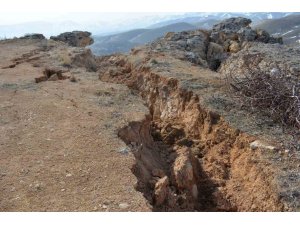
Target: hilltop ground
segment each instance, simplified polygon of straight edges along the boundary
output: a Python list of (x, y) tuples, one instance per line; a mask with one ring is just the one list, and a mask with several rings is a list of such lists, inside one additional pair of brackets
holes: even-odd
[(70, 48), (62, 44), (55, 44), (54, 49), (49, 51), (43, 49), (44, 42), (31, 40), (15, 40), (0, 43), (1, 68), (14, 64), (17, 58), (19, 63), (15, 67), (0, 70), (0, 116), (1, 137), (0, 181), (1, 185), (0, 204), (0, 211), (98, 211), (149, 210), (142, 195), (134, 190), (135, 176), (129, 171), (134, 159), (127, 151), (125, 144), (117, 137), (116, 130), (126, 125), (129, 121), (142, 119), (147, 110), (143, 105), (140, 98), (123, 85), (104, 83), (98, 80), (96, 72), (86, 72), (86, 68), (77, 68), (71, 69), (63, 75), (70, 76), (75, 76), (78, 81), (73, 83), (68, 79), (35, 83), (35, 78), (42, 76), (45, 68), (59, 67), (61, 63), (60, 56), (67, 54)]
[[(115, 55), (95, 58), (88, 49), (69, 46), (62, 42), (43, 39), (15, 39), (0, 42), (0, 155), (0, 211), (295, 211), (299, 210), (299, 174), (300, 166), (299, 153), (293, 144), (298, 143), (294, 136), (284, 131), (281, 126), (259, 112), (242, 108), (225, 84), (226, 72), (231, 65), (243, 72), (243, 68), (234, 56), (253, 51), (257, 53), (262, 47), (275, 46), (270, 55), (279, 49), (282, 55), (286, 53), (276, 40), (265, 34), (259, 36), (248, 27), (249, 21), (239, 19), (238, 23), (243, 23), (241, 37), (264, 42), (244, 45), (240, 39), (224, 39), (222, 26), (215, 26), (213, 32), (195, 31), (168, 34), (163, 38), (147, 46), (134, 49), (129, 55)], [(278, 65), (289, 65), (297, 76), (298, 71), (293, 61), (282, 58)], [(271, 60), (265, 54), (265, 66)]]

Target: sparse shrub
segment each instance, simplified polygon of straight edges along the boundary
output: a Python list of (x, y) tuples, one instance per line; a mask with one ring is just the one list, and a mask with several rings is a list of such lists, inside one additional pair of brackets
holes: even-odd
[(51, 48), (55, 46), (56, 45), (56, 41), (55, 41), (51, 39), (47, 39), (47, 44), (48, 48)]
[(72, 60), (68, 52), (61, 52), (61, 54), (59, 56), (61, 63), (62, 66), (69, 67), (71, 66)]
[(300, 80), (295, 77), (290, 76), (287, 72), (281, 71), (275, 68), (268, 73), (262, 71), (251, 66), (251, 63), (245, 63), (244, 75), (238, 74), (232, 71), (227, 76), (227, 80), (228, 84), (245, 107), (247, 106), (265, 113), (276, 121), (282, 123), (282, 124), (300, 128)]

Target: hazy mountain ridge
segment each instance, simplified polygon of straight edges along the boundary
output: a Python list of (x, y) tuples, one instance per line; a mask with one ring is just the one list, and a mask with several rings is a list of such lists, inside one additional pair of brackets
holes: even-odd
[(128, 52), (131, 48), (153, 41), (153, 40), (162, 36), (168, 32), (179, 32), (181, 31), (197, 29), (197, 27), (187, 23), (177, 23), (153, 29), (138, 29), (113, 35), (103, 37), (99, 36), (94, 36), (95, 43), (91, 47), (94, 53), (98, 55), (102, 55), (109, 54), (116, 52)]
[(262, 23), (257, 24), (256, 28), (264, 29), (273, 35), (282, 36), (283, 38), (284, 43), (289, 44), (296, 43), (300, 43), (300, 14), (295, 14), (297, 15), (290, 15), (282, 18), (271, 20), (267, 20), (260, 22)]
[[(252, 25), (261, 24), (262, 20), (267, 24), (272, 21), (280, 21), (280, 18), (298, 18), (300, 14), (296, 13), (272, 12), (268, 12), (264, 13), (196, 13), (186, 14), (179, 18), (175, 18), (156, 23), (144, 29), (138, 29), (107, 36), (94, 36), (95, 44), (91, 46), (94, 53), (98, 55), (103, 55), (118, 52), (128, 52), (133, 47), (153, 41), (157, 38), (162, 37), (165, 33), (173, 31), (174, 32), (178, 32), (186, 30), (201, 29), (211, 29), (213, 25), (225, 19), (233, 17), (240, 17), (238, 16), (246, 17), (252, 20)], [(288, 37), (292, 38), (291, 41), (293, 41), (293, 37), (297, 36), (298, 31), (292, 32), (286, 34), (285, 41)], [(270, 32), (270, 30), (265, 27), (261, 27), (272, 34), (283, 35), (283, 32), (278, 32), (274, 24), (275, 32)], [(290, 29), (285, 31), (290, 32)]]

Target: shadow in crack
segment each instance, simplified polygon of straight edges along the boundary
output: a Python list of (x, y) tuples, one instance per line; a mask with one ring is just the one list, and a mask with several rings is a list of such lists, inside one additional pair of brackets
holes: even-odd
[(130, 148), (135, 157), (136, 161), (131, 170), (137, 178), (136, 190), (142, 192), (144, 196), (152, 206), (154, 211), (236, 211), (236, 208), (226, 199), (218, 186), (203, 170), (199, 156), (193, 154), (193, 143), (187, 139), (178, 125), (163, 125), (158, 122), (152, 122), (149, 116), (144, 121), (138, 122), (132, 122), (127, 126), (119, 130), (118, 135)]

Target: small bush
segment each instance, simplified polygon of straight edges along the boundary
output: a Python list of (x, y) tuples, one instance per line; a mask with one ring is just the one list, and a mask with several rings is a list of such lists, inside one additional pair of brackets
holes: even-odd
[(288, 76), (286, 73), (275, 68), (270, 71), (270, 73), (266, 73), (252, 67), (247, 64), (245, 70), (246, 72), (242, 75), (238, 75), (232, 72), (227, 76), (227, 81), (231, 88), (244, 105), (265, 113), (271, 117), (276, 121), (282, 123), (282, 124), (300, 128), (300, 81), (295, 77)]
[(69, 54), (67, 53), (69, 52), (62, 52), (59, 56), (61, 63), (62, 66), (69, 67), (71, 66), (72, 60)]

